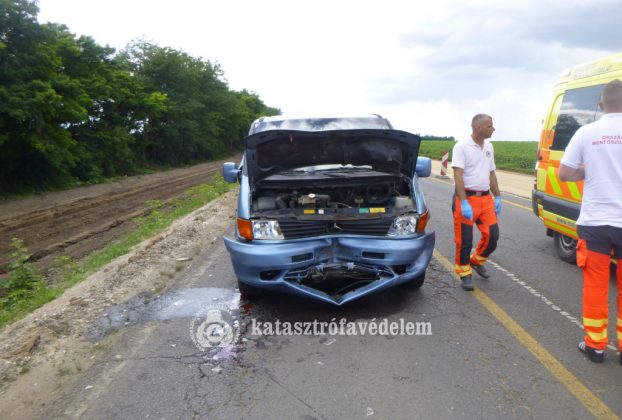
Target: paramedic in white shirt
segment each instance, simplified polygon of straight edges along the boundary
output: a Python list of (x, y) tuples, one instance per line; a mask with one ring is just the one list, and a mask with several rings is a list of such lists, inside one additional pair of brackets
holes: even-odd
[[(495, 172), (494, 150), (491, 142), (487, 140), (494, 132), (493, 119), (487, 114), (476, 114), (471, 121), (472, 133), (470, 138), (458, 142), (454, 147), (452, 153), (452, 163), (455, 185), (455, 193), (452, 206), (454, 223), (454, 235), (456, 246), (455, 269), (461, 280), (461, 287), (469, 292), (474, 289), (472, 278), (472, 270), (476, 271), (483, 279), (491, 277), (484, 265), (491, 253), (496, 249), (499, 233), (497, 215), (501, 210), (502, 202)], [(474, 222), (480, 232), (481, 236), (475, 251), (471, 253), (473, 238), (473, 226)]]
[[(579, 343), (579, 348), (592, 362), (599, 363), (604, 360), (604, 351), (608, 343), (607, 331), (608, 327), (608, 290), (610, 275), (610, 261), (611, 257), (617, 260), (617, 298), (618, 314), (616, 324), (618, 349), (622, 348), (622, 146), (622, 82), (617, 79), (605, 85), (599, 105), (605, 113), (599, 120), (579, 128), (570, 141), (561, 162), (559, 176), (560, 181), (575, 181), (584, 180), (583, 195), (580, 213), (577, 223), (577, 233), (579, 237), (577, 248), (577, 264), (583, 271), (583, 293), (582, 306), (583, 310), (584, 340)], [(619, 360), (622, 365), (622, 353)]]

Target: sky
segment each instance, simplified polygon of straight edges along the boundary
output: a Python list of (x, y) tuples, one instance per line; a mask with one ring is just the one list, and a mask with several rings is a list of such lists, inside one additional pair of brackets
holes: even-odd
[(565, 68), (622, 51), (622, 2), (618, 0), (461, 1), (455, 0), (406, 1), (330, 0), (299, 1), (283, 0), (39, 0), (39, 22), (64, 23), (73, 34), (91, 36), (100, 44), (121, 50), (134, 40), (146, 40), (163, 47), (170, 47), (220, 65), (230, 89), (254, 91), (269, 106), (280, 108), (284, 114), (338, 116), (367, 113), (381, 114), (392, 122), (395, 128), (423, 135), (454, 136), (457, 140), (470, 136), (470, 120), (477, 112), (492, 115), (496, 131), (491, 140), (537, 141), (555, 82)]

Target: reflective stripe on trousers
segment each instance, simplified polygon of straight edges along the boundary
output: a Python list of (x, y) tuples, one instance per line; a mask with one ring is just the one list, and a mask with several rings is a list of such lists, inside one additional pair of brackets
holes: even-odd
[(622, 346), (622, 262), (620, 251), (618, 233), (622, 233), (622, 229), (602, 226), (594, 227), (578, 226), (578, 233), (580, 237), (577, 246), (577, 265), (583, 270), (583, 324), (585, 332), (585, 341), (588, 346), (597, 349), (605, 349), (608, 343), (608, 296), (610, 275), (611, 253), (613, 251), (618, 264), (616, 272), (618, 314), (616, 324), (616, 333), (619, 350)]

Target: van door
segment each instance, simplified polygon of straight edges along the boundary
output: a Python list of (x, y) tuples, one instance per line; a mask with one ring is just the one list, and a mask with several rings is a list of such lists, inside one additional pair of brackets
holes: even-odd
[(538, 167), (536, 200), (538, 215), (543, 221), (548, 233), (552, 234), (558, 256), (563, 260), (569, 262), (574, 262), (576, 243), (576, 221), (579, 215), (582, 195), (583, 182), (560, 182), (558, 177), (560, 162), (571, 138), (580, 127), (596, 120), (600, 115), (598, 104), (603, 85), (597, 85), (581, 88), (569, 89), (562, 95), (556, 98), (556, 103), (561, 102), (556, 120), (549, 130), (549, 137), (540, 141), (543, 147), (541, 163)]
[[(555, 130), (555, 125), (558, 119), (560, 109), (563, 97), (563, 93), (560, 94), (554, 99), (553, 104), (543, 123), (543, 127), (539, 144), (536, 162), (536, 191), (543, 193), (546, 191), (546, 186), (547, 174), (549, 163), (551, 146), (553, 142)], [(536, 212), (536, 215), (542, 218), (542, 215)]]

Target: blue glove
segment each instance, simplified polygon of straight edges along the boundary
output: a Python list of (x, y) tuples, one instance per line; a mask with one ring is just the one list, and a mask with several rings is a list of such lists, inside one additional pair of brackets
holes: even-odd
[(500, 214), (502, 207), (502, 199), (500, 195), (494, 197), (494, 204), (495, 212), (496, 214)]
[(473, 211), (471, 206), (468, 201), (468, 200), (464, 199), (466, 200), (461, 200), (461, 211), (464, 218), (471, 220), (473, 219)]

